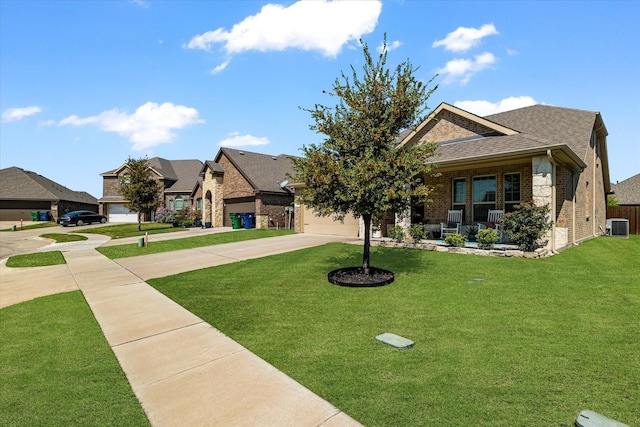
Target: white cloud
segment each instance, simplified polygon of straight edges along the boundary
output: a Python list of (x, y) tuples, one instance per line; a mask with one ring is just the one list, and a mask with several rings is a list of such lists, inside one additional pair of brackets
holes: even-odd
[(28, 106), (30, 107), (16, 108), (10, 108), (4, 111), (2, 115), (2, 122), (8, 122), (17, 121), (29, 116), (36, 114), (42, 111), (39, 106)]
[[(386, 47), (387, 52), (389, 52), (398, 48), (402, 45), (402, 42), (396, 40), (392, 42), (387, 44)], [(377, 47), (377, 52), (382, 53), (384, 47), (382, 43)]]
[(484, 100), (470, 100), (458, 101), (454, 103), (455, 106), (462, 109), (482, 117), (493, 114), (525, 107), (538, 104), (538, 102), (533, 98), (529, 96), (520, 96), (516, 97), (509, 97), (494, 103)]
[(220, 64), (213, 69), (211, 71), (212, 74), (216, 74), (226, 69), (230, 62), (230, 60), (227, 60)]
[(55, 120), (51, 119), (47, 119), (49, 120), (39, 121), (38, 120), (38, 125), (39, 127), (43, 127), (52, 126), (56, 124)]
[(163, 143), (170, 143), (177, 135), (171, 131), (195, 124), (205, 122), (199, 118), (197, 110), (189, 107), (167, 103), (160, 104), (149, 102), (139, 107), (132, 115), (115, 109), (102, 112), (98, 115), (82, 118), (75, 115), (70, 116), (60, 121), (58, 126), (69, 125), (74, 126), (95, 125), (102, 131), (117, 133), (128, 138), (133, 144), (132, 149), (138, 151), (150, 148)]
[(460, 27), (447, 35), (444, 39), (433, 42), (432, 47), (444, 46), (445, 50), (456, 52), (464, 52), (478, 45), (484, 37), (491, 35), (499, 34), (494, 25), (492, 24), (486, 24), (479, 28)]
[(133, 3), (139, 6), (144, 8), (148, 8), (150, 7), (150, 3), (148, 1), (142, 0), (131, 0)]
[(265, 137), (256, 137), (249, 134), (244, 135), (240, 135), (239, 132), (234, 132), (230, 134), (229, 133), (228, 137), (221, 141), (217, 144), (222, 147), (234, 147), (253, 146), (257, 146), (270, 144), (269, 138)]
[(275, 4), (266, 4), (258, 14), (247, 17), (228, 31), (223, 27), (194, 36), (185, 47), (191, 49), (211, 50), (212, 46), (218, 43), (222, 44), (227, 54), (231, 55), (251, 50), (264, 51), (279, 51), (291, 48), (296, 48), (308, 51), (319, 51), (329, 57), (335, 57), (345, 44), (372, 32), (375, 28), (382, 8), (382, 1), (338, 1), (318, 0), (316, 1), (299, 1), (287, 7)]
[(467, 84), (472, 76), (481, 71), (489, 67), (497, 61), (493, 53), (485, 52), (475, 56), (474, 59), (455, 59), (450, 61), (442, 68), (437, 71), (437, 73), (444, 76), (444, 83), (452, 83), (459, 80), (462, 85)]

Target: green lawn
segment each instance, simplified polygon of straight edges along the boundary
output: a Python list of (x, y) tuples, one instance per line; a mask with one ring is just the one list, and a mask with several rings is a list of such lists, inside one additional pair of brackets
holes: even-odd
[[(48, 221), (44, 222), (40, 222), (29, 225), (27, 225), (23, 226), (23, 230), (28, 230), (46, 228), (54, 227), (58, 227), (58, 224), (54, 221)], [(0, 229), (0, 232), (11, 232), (13, 231), (11, 227), (10, 227), (6, 229)], [(21, 231), (20, 228), (20, 221), (16, 221), (15, 226), (16, 224), (17, 230), (15, 231)]]
[(154, 242), (153, 238), (147, 247), (138, 247), (138, 243), (121, 245), (100, 247), (96, 250), (111, 259), (123, 258), (144, 255), (195, 248), (214, 245), (228, 243), (292, 234), (295, 232), (291, 230), (276, 230), (252, 229), (209, 234), (193, 237), (160, 241)]
[(11, 268), (30, 267), (35, 267), (55, 265), (66, 263), (61, 251), (49, 251), (47, 252), (40, 252), (29, 254), (16, 255), (8, 258), (7, 261), (6, 266)]
[[(640, 237), (627, 239), (599, 238), (547, 259), (538, 260), (462, 255), (406, 249), (372, 248), (372, 265), (396, 272), (396, 281), (387, 287), (366, 289), (344, 288), (328, 284), (325, 274), (332, 269), (361, 263), (361, 246), (335, 244), (148, 281), (159, 290), (367, 426), (571, 426), (581, 409), (590, 409), (631, 425), (640, 425), (640, 258)], [(386, 331), (415, 340), (413, 349), (398, 350), (377, 342), (373, 337)]]
[(114, 239), (141, 236), (147, 234), (151, 235), (155, 234), (177, 232), (185, 232), (186, 229), (178, 227), (174, 227), (170, 224), (154, 223), (142, 223), (140, 232), (138, 229), (138, 223), (133, 224), (129, 224), (109, 225), (101, 227), (86, 229), (82, 227), (74, 227), (73, 233), (94, 234), (99, 234), (106, 235)]
[(80, 292), (76, 291), (36, 299), (0, 310), (0, 379), (0, 426), (146, 426), (150, 425), (121, 368)]
[(40, 237), (45, 238), (53, 239), (57, 243), (62, 243), (89, 240), (86, 236), (76, 234), (62, 233), (49, 233), (40, 235)]

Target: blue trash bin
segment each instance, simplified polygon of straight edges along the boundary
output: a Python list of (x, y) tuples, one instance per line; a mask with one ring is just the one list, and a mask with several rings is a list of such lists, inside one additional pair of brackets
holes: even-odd
[(243, 218), (244, 224), (244, 228), (247, 229), (251, 229), (253, 226), (253, 213), (246, 213)]
[(43, 211), (39, 212), (39, 220), (42, 221), (48, 221), (49, 217), (49, 213), (46, 211)]

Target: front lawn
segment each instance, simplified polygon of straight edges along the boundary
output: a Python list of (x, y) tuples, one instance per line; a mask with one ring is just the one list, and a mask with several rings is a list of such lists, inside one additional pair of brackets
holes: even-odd
[(0, 379), (0, 426), (149, 426), (148, 421), (123, 372), (84, 299), (80, 291), (76, 291), (41, 298), (0, 309)]
[[(581, 409), (590, 409), (631, 425), (639, 425), (640, 374), (640, 238), (633, 235), (630, 239), (598, 238), (545, 260), (473, 256), (406, 249), (372, 248), (372, 265), (396, 272), (396, 281), (387, 287), (363, 289), (343, 288), (329, 284), (326, 277), (328, 270), (361, 263), (361, 246), (336, 244), (216, 267), (148, 281), (154, 287), (367, 426), (469, 426), (571, 426)], [(416, 341), (414, 348), (400, 351), (375, 341), (374, 336), (388, 331)]]
[(49, 251), (47, 252), (40, 252), (29, 254), (16, 255), (8, 258), (6, 264), (7, 267), (15, 268), (28, 267), (38, 267), (65, 264), (66, 262), (61, 251)]
[(109, 225), (100, 227), (85, 229), (82, 227), (74, 227), (73, 233), (94, 234), (99, 234), (106, 235), (114, 239), (142, 236), (146, 234), (152, 235), (155, 234), (175, 232), (183, 232), (187, 230), (179, 227), (173, 227), (172, 224), (152, 223), (141, 223), (141, 231), (138, 230), (138, 224), (128, 224)]
[(102, 247), (95, 249), (110, 259), (114, 259), (153, 254), (201, 247), (256, 239), (279, 236), (283, 235), (294, 234), (293, 230), (252, 229), (209, 234), (194, 237), (157, 241), (151, 240), (147, 247), (139, 247), (137, 243)]

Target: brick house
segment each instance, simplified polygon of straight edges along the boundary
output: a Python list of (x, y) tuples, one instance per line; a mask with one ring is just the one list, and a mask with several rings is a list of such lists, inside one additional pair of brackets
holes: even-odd
[(221, 148), (213, 161), (205, 161), (201, 171), (203, 200), (202, 219), (203, 223), (209, 223), (213, 226), (231, 226), (230, 213), (251, 213), (255, 215), (255, 228), (279, 227), (287, 229), (293, 211), (292, 207), (294, 197), (292, 191), (288, 189), (285, 182), (287, 174), (293, 173), (290, 158), (286, 155), (275, 156), (227, 148)]
[(51, 218), (55, 219), (67, 212), (78, 210), (86, 210), (97, 211), (98, 203), (96, 198), (85, 192), (74, 191), (39, 174), (16, 167), (11, 167), (0, 170), (0, 220), (7, 221), (32, 221), (32, 212), (48, 212)]
[[(202, 186), (200, 174), (203, 164), (200, 160), (171, 160), (155, 157), (148, 160), (151, 176), (162, 184), (162, 195), (163, 207), (178, 211), (186, 209), (196, 212), (202, 209)], [(108, 217), (109, 222), (137, 222), (137, 214), (128, 210), (124, 205), (124, 198), (119, 194), (120, 180), (127, 172), (126, 163), (117, 168), (101, 174), (103, 178), (103, 197), (99, 199), (100, 213)], [(154, 212), (144, 215), (144, 221), (154, 220)]]
[[(463, 209), (463, 224), (473, 224), (487, 220), (487, 212), (491, 209), (503, 209), (508, 213), (519, 202), (533, 199), (536, 203), (549, 205), (552, 213), (550, 220), (553, 226), (550, 232), (548, 249), (552, 251), (577, 244), (584, 240), (603, 234), (606, 223), (606, 195), (611, 192), (608, 167), (606, 138), (608, 134), (600, 113), (542, 105), (536, 105), (482, 117), (442, 102), (418, 127), (400, 134), (399, 146), (409, 146), (427, 141), (438, 143), (437, 155), (433, 160), (441, 177), (428, 179), (439, 187), (430, 206), (414, 206), (410, 215), (403, 216), (416, 223), (438, 224), (447, 220), (447, 212), (451, 209)], [(398, 223), (409, 228), (409, 220), (397, 219)], [(298, 231), (304, 231), (304, 227), (298, 222)]]

